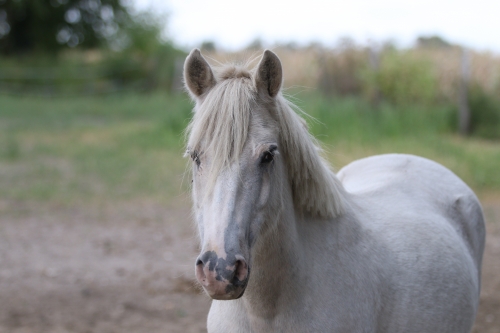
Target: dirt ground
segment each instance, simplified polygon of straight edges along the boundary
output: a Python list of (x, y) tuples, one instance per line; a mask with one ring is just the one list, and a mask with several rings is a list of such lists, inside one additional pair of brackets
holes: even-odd
[[(166, 208), (157, 203), (133, 202), (118, 204), (101, 203), (78, 205), (72, 207), (21, 202), (0, 201), (0, 333), (121, 332), (205, 332), (205, 321), (210, 302), (194, 285), (193, 265), (197, 254), (197, 241), (186, 204), (172, 205)], [(487, 243), (484, 261), (481, 303), (474, 333), (500, 333), (500, 199), (483, 201), (488, 230)]]

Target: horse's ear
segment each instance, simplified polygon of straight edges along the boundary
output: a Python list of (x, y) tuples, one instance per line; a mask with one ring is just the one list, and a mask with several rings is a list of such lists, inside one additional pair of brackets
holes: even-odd
[(260, 92), (267, 93), (271, 97), (275, 97), (280, 90), (282, 83), (283, 78), (282, 67), (281, 63), (277, 55), (271, 51), (265, 50), (262, 58), (257, 67), (257, 70), (255, 76), (255, 85)]
[(184, 78), (185, 84), (189, 92), (195, 97), (199, 97), (211, 89), (216, 83), (214, 75), (210, 66), (198, 49), (193, 49), (190, 53), (186, 59), (184, 66)]

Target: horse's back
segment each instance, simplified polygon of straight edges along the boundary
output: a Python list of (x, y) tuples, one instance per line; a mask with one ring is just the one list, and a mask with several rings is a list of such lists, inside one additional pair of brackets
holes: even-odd
[[(387, 265), (393, 269), (390, 290), (387, 291), (388, 313), (383, 316), (389, 320), (380, 323), (384, 331), (397, 331), (411, 326), (407, 320), (414, 321), (414, 329), (426, 331), (430, 327), (445, 332), (455, 329), (471, 326), (477, 309), (480, 284), (480, 273), (485, 234), (484, 223), (481, 207), (477, 198), (469, 187), (448, 169), (430, 160), (410, 155), (391, 154), (376, 156), (356, 161), (342, 169), (338, 175), (354, 204), (360, 207), (364, 226), (387, 247), (392, 255)], [(418, 311), (426, 311), (427, 322), (418, 323)], [(450, 314), (449, 320), (444, 319)]]
[[(484, 221), (481, 206), (474, 192), (458, 177), (448, 169), (433, 161), (417, 156), (402, 154), (387, 154), (374, 156), (355, 161), (339, 171), (338, 176), (347, 191), (355, 196), (371, 197), (376, 201), (378, 199), (388, 201), (401, 210), (416, 214), (433, 213), (443, 216), (457, 231), (467, 245), (477, 264), (479, 270), (483, 252), (485, 232)], [(413, 211), (411, 210), (424, 209), (424, 211)]]

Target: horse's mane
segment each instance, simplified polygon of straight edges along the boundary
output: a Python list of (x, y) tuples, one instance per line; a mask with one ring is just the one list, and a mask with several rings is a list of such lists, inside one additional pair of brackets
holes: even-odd
[[(249, 133), (252, 108), (257, 99), (257, 92), (253, 82), (254, 70), (248, 69), (249, 65), (227, 65), (213, 69), (217, 83), (195, 106), (194, 116), (187, 130), (188, 139), (187, 152), (192, 154), (210, 151), (211, 165), (208, 183), (214, 185), (218, 174), (233, 162), (239, 159)], [(268, 103), (267, 107), (273, 109), (277, 121), (280, 140), (279, 145), (280, 153), (285, 157), (295, 206), (299, 211), (308, 212), (319, 217), (330, 218), (336, 217), (344, 212), (344, 188), (325, 160), (320, 156), (321, 150), (315, 139), (309, 133), (305, 121), (294, 111), (296, 107), (279, 93), (274, 99), (275, 103)]]

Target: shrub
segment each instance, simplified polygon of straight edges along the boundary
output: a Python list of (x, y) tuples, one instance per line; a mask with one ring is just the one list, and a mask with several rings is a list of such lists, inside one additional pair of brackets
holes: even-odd
[(363, 80), (365, 93), (367, 95), (372, 95), (374, 91), (379, 91), (383, 99), (388, 101), (397, 105), (414, 104), (415, 103), (427, 105), (431, 104), (436, 101), (437, 93), (437, 80), (433, 71), (432, 64), (424, 58), (416, 56), (409, 52), (391, 50), (382, 53), (378, 70), (366, 67), (360, 75)]
[(488, 94), (479, 84), (473, 84), (469, 90), (468, 97), (471, 117), (470, 119), (471, 133), (475, 135), (487, 138), (500, 138), (500, 100), (496, 98), (491, 94)]

